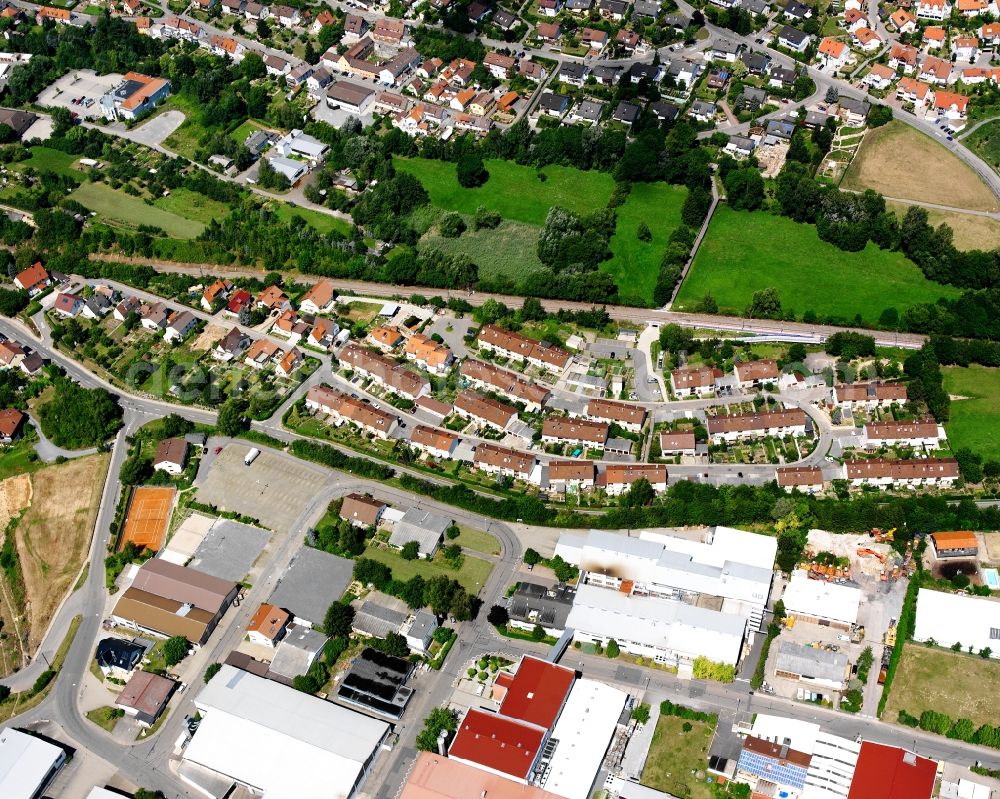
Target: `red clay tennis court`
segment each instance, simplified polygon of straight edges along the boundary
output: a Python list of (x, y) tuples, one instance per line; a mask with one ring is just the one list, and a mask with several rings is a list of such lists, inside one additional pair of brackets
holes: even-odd
[(119, 548), (123, 548), (127, 542), (133, 542), (137, 545), (158, 552), (163, 545), (174, 500), (175, 489), (171, 487), (137, 487), (133, 494)]

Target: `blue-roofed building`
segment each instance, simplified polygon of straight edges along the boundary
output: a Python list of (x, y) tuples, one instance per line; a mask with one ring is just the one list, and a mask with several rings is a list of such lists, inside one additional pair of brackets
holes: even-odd
[(791, 748), (787, 738), (785, 743), (778, 743), (751, 736), (745, 739), (738, 762), (735, 780), (749, 784), (752, 791), (770, 796), (798, 795), (805, 787), (811, 756)]

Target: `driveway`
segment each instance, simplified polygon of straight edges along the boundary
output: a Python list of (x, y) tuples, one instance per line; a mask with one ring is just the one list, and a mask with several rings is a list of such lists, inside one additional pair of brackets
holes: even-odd
[(131, 140), (152, 147), (157, 147), (185, 121), (185, 116), (180, 110), (168, 110), (133, 129), (130, 134)]

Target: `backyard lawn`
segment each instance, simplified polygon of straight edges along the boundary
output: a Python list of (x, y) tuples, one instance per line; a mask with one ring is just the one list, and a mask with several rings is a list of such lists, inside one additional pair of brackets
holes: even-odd
[(84, 183), (69, 196), (107, 220), (131, 227), (137, 227), (141, 224), (151, 225), (161, 228), (168, 236), (184, 239), (196, 238), (206, 227), (202, 222), (184, 218), (177, 214), (156, 206), (146, 204), (143, 200), (113, 189), (103, 183)]
[(967, 398), (953, 400), (950, 407), (950, 418), (945, 426), (952, 449), (967, 447), (982, 455), (984, 459), (1000, 460), (1000, 369), (975, 365), (967, 367), (946, 367), (942, 368), (945, 389), (952, 395)]
[(483, 587), (492, 569), (490, 562), (465, 554), (462, 566), (457, 570), (450, 568), (443, 560), (440, 553), (431, 561), (420, 559), (409, 561), (403, 559), (397, 551), (375, 546), (368, 546), (363, 556), (390, 566), (394, 580), (406, 581), (418, 574), (427, 579), (442, 575), (456, 580), (471, 594), (476, 595)]
[[(640, 780), (641, 784), (681, 797), (692, 799), (710, 799), (713, 795), (705, 773), (713, 732), (713, 726), (707, 722), (692, 720), (688, 721), (674, 716), (660, 714)], [(684, 732), (686, 724), (690, 730)]]
[(899, 709), (917, 717), (926, 709), (947, 714), (953, 720), (966, 717), (977, 726), (984, 724), (996, 724), (995, 700), (992, 691), (983, 690), (983, 686), (995, 685), (1000, 675), (1000, 664), (993, 660), (907, 642), (891, 687), (890, 695), (883, 718), (891, 722), (897, 722)]
[(785, 309), (793, 309), (799, 318), (808, 309), (821, 316), (852, 320), (857, 313), (866, 322), (875, 323), (884, 309), (894, 306), (899, 312), (916, 303), (934, 302), (942, 296), (957, 297), (960, 290), (928, 281), (916, 265), (897, 252), (884, 251), (872, 244), (860, 253), (845, 252), (819, 239), (814, 227), (762, 212), (748, 213), (719, 206), (675, 303), (676, 310), (694, 310), (707, 292), (713, 296), (722, 312), (743, 314), (755, 291), (771, 287), (777, 288)]
[[(607, 173), (578, 170), (570, 167), (548, 166), (540, 170), (506, 161), (490, 160), (485, 163), (491, 178), (484, 185), (473, 189), (462, 188), (457, 182), (455, 163), (435, 160), (395, 158), (396, 168), (414, 175), (426, 189), (433, 204), (450, 211), (472, 214), (479, 205), (495, 210), (505, 218), (535, 225), (543, 225), (550, 208), (557, 205), (580, 214), (587, 214), (607, 206), (614, 185), (612, 177)], [(547, 180), (540, 180), (539, 174), (544, 174)]]
[(29, 149), (31, 156), (27, 159), (11, 166), (15, 169), (24, 169), (30, 167), (38, 171), (49, 171), (60, 175), (72, 177), (79, 182), (82, 177), (81, 172), (73, 168), (73, 164), (78, 160), (78, 156), (66, 153), (60, 150), (42, 146), (36, 146)]
[[(635, 183), (627, 201), (617, 209), (616, 231), (610, 242), (613, 258), (601, 264), (601, 270), (611, 275), (617, 284), (623, 301), (630, 297), (642, 302), (651, 303), (663, 255), (669, 236), (681, 223), (681, 211), (686, 195), (685, 188), (662, 183)], [(640, 241), (636, 234), (640, 222), (646, 222), (652, 234), (651, 242)]]

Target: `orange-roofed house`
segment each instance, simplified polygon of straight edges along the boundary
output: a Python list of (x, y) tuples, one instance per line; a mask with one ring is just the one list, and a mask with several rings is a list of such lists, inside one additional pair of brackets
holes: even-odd
[(848, 9), (844, 15), (843, 27), (849, 32), (854, 33), (859, 27), (868, 27), (868, 20), (866, 16), (858, 10), (852, 9)]
[(951, 45), (951, 51), (957, 60), (962, 61), (974, 62), (978, 54), (978, 39), (974, 36), (957, 36), (953, 38)]
[(15, 276), (14, 283), (17, 288), (27, 291), (28, 295), (32, 296), (44, 290), (51, 282), (51, 277), (40, 261), (38, 261)]
[(870, 52), (876, 50), (881, 47), (882, 41), (876, 32), (870, 28), (866, 27), (861, 27), (854, 32), (853, 39), (855, 45), (865, 52)]
[(28, 417), (23, 413), (16, 409), (9, 408), (0, 410), (0, 444), (10, 444), (17, 440), (20, 436), (24, 425)]
[(986, 14), (991, 14), (996, 15), (998, 12), (998, 5), (992, 0), (957, 0), (957, 8), (960, 14), (965, 17), (971, 18)]
[(171, 86), (169, 80), (147, 76), (137, 72), (128, 72), (118, 86), (101, 98), (101, 109), (105, 118), (109, 120), (121, 119), (134, 120), (153, 109), (161, 101), (169, 95)]
[(927, 56), (920, 65), (919, 78), (930, 83), (943, 86), (948, 84), (952, 68), (951, 62), (947, 60), (931, 56)]
[(992, 22), (983, 25), (979, 30), (978, 34), (984, 45), (996, 45), (1000, 44), (1000, 22)]
[(36, 20), (37, 24), (41, 24), (47, 19), (52, 20), (58, 24), (68, 24), (71, 20), (71, 15), (68, 9), (43, 6), (38, 9), (36, 16)]
[(936, 49), (944, 46), (947, 38), (947, 33), (944, 27), (938, 26), (928, 26), (923, 30), (922, 42), (923, 46), (930, 50)]
[(818, 48), (818, 52), (823, 66), (828, 66), (838, 69), (846, 64), (850, 58), (850, 52), (846, 44), (832, 37), (826, 37), (822, 39)]
[(895, 78), (895, 72), (887, 66), (882, 64), (873, 64), (869, 72), (864, 78), (862, 82), (869, 86), (878, 90), (883, 90), (887, 88)]
[(497, 101), (497, 109), (502, 113), (508, 113), (512, 111), (514, 104), (519, 100), (519, 94), (514, 91), (510, 91), (501, 96)]
[(268, 312), (285, 310), (290, 307), (289, 298), (278, 285), (271, 285), (262, 290), (257, 296), (256, 301), (256, 306)]
[(904, 74), (912, 74), (916, 67), (918, 62), (918, 52), (915, 47), (896, 42), (891, 45), (889, 53), (888, 65), (891, 69), (895, 70), (902, 66)]
[(289, 612), (269, 603), (262, 603), (252, 618), (247, 628), (248, 637), (251, 642), (270, 648), (274, 648), (284, 635), (287, 626), (291, 619)]
[(454, 357), (449, 347), (421, 334), (414, 334), (407, 341), (403, 352), (407, 358), (414, 361), (418, 366), (433, 372), (443, 373), (448, 371), (454, 361)]
[(968, 531), (949, 531), (945, 532), (938, 532), (931, 535), (932, 544), (936, 557), (940, 559), (958, 557), (976, 557), (978, 553), (978, 541), (974, 532)]
[(935, 92), (932, 108), (933, 110), (928, 112), (928, 116), (944, 116), (953, 123), (960, 123), (964, 126), (969, 99), (968, 97), (951, 91), (939, 90)]
[(916, 28), (917, 21), (915, 17), (903, 9), (899, 9), (890, 16), (890, 20), (892, 24), (899, 33), (912, 33)]
[(398, 329), (386, 326), (379, 326), (370, 330), (369, 335), (371, 342), (384, 351), (389, 352), (397, 348), (405, 339)]
[(917, 0), (916, 7), (916, 16), (921, 19), (943, 20), (950, 16), (953, 7), (950, 0)]
[(929, 85), (919, 81), (912, 77), (903, 77), (897, 86), (896, 97), (901, 101), (913, 103), (915, 107), (921, 109), (925, 107), (929, 101), (933, 99), (934, 94)]

